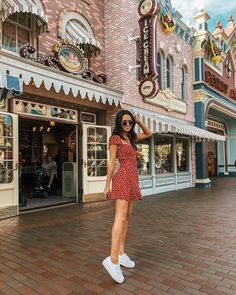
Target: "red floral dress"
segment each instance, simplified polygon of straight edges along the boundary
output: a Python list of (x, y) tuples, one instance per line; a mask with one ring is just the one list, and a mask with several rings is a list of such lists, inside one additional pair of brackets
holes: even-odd
[(123, 143), (121, 139), (118, 135), (112, 135), (109, 141), (109, 146), (114, 145), (118, 145), (117, 154), (116, 156), (120, 163), (119, 170), (115, 174), (112, 179), (112, 188), (111, 192), (108, 196), (109, 199), (120, 199), (130, 201), (142, 200), (142, 197), (139, 186), (138, 173), (137, 165), (136, 161), (137, 157), (137, 151), (129, 144)]

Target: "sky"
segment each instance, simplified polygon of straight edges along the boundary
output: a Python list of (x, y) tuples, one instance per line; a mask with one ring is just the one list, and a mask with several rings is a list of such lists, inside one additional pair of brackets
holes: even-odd
[(195, 26), (192, 16), (196, 15), (199, 10), (203, 8), (206, 10), (211, 17), (211, 20), (208, 21), (209, 28), (212, 33), (215, 29), (216, 20), (220, 20), (225, 28), (227, 24), (228, 20), (230, 14), (232, 14), (236, 24), (236, 0), (225, 0), (225, 6), (222, 1), (218, 0), (172, 0), (172, 7), (178, 10), (183, 16), (183, 20), (186, 24)]

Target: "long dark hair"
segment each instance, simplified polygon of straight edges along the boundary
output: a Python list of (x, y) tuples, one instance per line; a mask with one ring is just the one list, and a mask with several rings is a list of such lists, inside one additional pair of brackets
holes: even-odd
[(120, 110), (117, 114), (115, 120), (115, 127), (112, 133), (112, 135), (118, 135), (125, 140), (125, 139), (123, 136), (123, 134), (122, 119), (124, 115), (129, 115), (132, 119), (133, 123), (132, 127), (129, 132), (128, 135), (131, 145), (135, 147), (135, 143), (137, 136), (136, 132), (134, 131), (135, 125), (136, 124), (134, 116), (130, 111), (126, 110)]

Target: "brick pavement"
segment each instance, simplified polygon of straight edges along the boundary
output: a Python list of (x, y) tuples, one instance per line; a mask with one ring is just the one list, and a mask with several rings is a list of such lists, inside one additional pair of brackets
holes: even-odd
[(221, 178), (214, 180), (214, 187), (206, 190), (200, 189), (187, 189), (175, 192), (164, 193), (157, 196), (146, 197), (144, 201), (136, 203), (131, 221), (127, 244), (127, 253), (134, 258), (137, 264), (136, 269), (124, 271), (126, 282), (120, 285), (113, 283), (101, 265), (101, 261), (108, 253), (110, 242), (110, 233), (113, 217), (113, 202), (111, 201), (87, 205), (77, 205), (26, 214), (15, 218), (0, 221), (0, 294), (15, 295), (15, 294), (72, 295), (78, 294), (85, 295), (101, 294), (106, 295), (144, 295), (183, 294), (198, 295), (209, 294), (213, 295), (236, 294), (236, 189), (235, 178)]

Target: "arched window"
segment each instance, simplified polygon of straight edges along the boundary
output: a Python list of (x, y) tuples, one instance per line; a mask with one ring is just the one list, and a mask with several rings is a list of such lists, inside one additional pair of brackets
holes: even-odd
[(172, 75), (173, 71), (173, 64), (172, 57), (170, 56), (168, 56), (166, 60), (166, 74), (167, 84), (167, 88), (171, 89), (172, 91), (173, 87)]
[(184, 100), (186, 100), (187, 96), (187, 70), (185, 66), (183, 66), (181, 70), (182, 74), (181, 87), (181, 98)]
[(164, 89), (163, 71), (163, 64), (164, 66), (163, 60), (164, 60), (162, 52), (159, 49), (157, 56), (157, 70), (158, 76), (157, 80), (159, 84), (159, 89), (162, 90)]
[(61, 35), (62, 39), (65, 39), (70, 40), (74, 42), (80, 46), (84, 51), (86, 57), (89, 59), (90, 57), (98, 55), (100, 52), (100, 44), (98, 40), (96, 40), (92, 29), (89, 23), (83, 16), (78, 13), (74, 11), (71, 11), (64, 15), (62, 21), (61, 31)]

